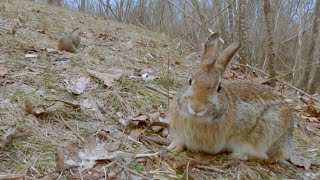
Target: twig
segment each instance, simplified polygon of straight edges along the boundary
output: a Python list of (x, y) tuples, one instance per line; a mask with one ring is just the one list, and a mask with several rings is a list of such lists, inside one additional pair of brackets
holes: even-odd
[(5, 100), (5, 88), (7, 81), (5, 77), (4, 83), (2, 89), (2, 99)]
[(72, 34), (77, 30), (80, 28), (78, 27), (74, 29), (73, 29), (71, 33), (69, 34)]
[(15, 177), (9, 177), (1, 178), (0, 180), (13, 180), (20, 179), (24, 179), (27, 177), (25, 176), (17, 176)]
[(125, 169), (126, 169), (132, 173), (136, 174), (137, 175), (146, 179), (151, 180), (151, 179), (141, 174), (130, 169), (129, 168), (118, 163), (116, 163), (117, 165)]
[(197, 168), (208, 170), (211, 170), (216, 171), (222, 173), (226, 173), (226, 171), (210, 166), (198, 165), (196, 165), (196, 169)]
[[(306, 95), (306, 96), (315, 101), (319, 102), (318, 100), (313, 97), (313, 96), (298, 88), (284, 81), (277, 79), (277, 77), (283, 76), (281, 75), (274, 77), (276, 79), (280, 82), (299, 92), (302, 94)], [(253, 67), (249, 65), (246, 65), (237, 63), (233, 63), (233, 64), (246, 67), (253, 69), (269, 77), (269, 75), (265, 72), (257, 68)], [(268, 80), (270, 80), (269, 78)]]
[(138, 24), (142, 27), (146, 29), (149, 29), (145, 27), (141, 22), (136, 19), (135, 19)]
[(188, 159), (186, 160), (174, 163), (173, 168), (178, 169), (182, 168), (186, 166), (194, 167), (198, 165), (209, 165), (209, 161), (204, 161), (204, 162)]
[(141, 137), (147, 140), (157, 144), (162, 145), (168, 146), (170, 143), (170, 142), (167, 138), (153, 137), (145, 136), (143, 136)]
[(82, 137), (72, 128), (71, 127), (64, 119), (62, 116), (59, 116), (60, 118), (63, 122), (76, 136), (84, 143), (85, 143), (85, 141), (83, 137)]
[(150, 123), (146, 129), (149, 129), (153, 127), (154, 126), (160, 126), (164, 128), (168, 128), (169, 126), (169, 124), (164, 122), (154, 122)]
[(194, 18), (190, 15), (177, 5), (173, 2), (170, 0), (167, 1), (172, 4), (174, 6), (184, 14), (198, 24), (201, 25), (201, 22), (200, 22)]
[[(281, 44), (287, 43), (288, 42), (299, 36), (299, 31), (297, 34), (293, 36), (288, 39), (281, 42)], [(310, 25), (304, 30), (303, 30), (302, 34), (303, 33), (309, 29), (311, 26), (312, 28), (312, 24)]]
[(146, 139), (145, 140), (142, 136), (140, 139), (141, 143), (149, 149), (153, 151), (154, 152), (156, 152), (156, 148), (150, 145), (149, 143), (150, 141)]
[(162, 91), (164, 90), (161, 90), (149, 85), (146, 85), (145, 87), (156, 92), (161, 93), (161, 94), (166, 96), (167, 97), (171, 99), (172, 99), (175, 97), (171, 94), (167, 94), (169, 93)]
[(200, 25), (196, 28), (190, 32), (188, 33), (184, 36), (180, 38), (171, 44), (176, 44), (176, 42), (178, 42), (184, 39), (198, 30), (203, 26), (214, 19), (219, 16), (225, 11), (229, 8), (231, 8), (229, 7), (237, 1), (235, 0), (231, 3), (229, 4), (227, 4), (229, 5), (225, 8), (218, 14), (209, 19), (202, 24)]

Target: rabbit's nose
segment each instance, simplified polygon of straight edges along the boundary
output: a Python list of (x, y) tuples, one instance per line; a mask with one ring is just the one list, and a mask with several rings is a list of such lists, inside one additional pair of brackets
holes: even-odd
[(207, 108), (203, 106), (199, 106), (191, 104), (189, 107), (189, 113), (193, 115), (202, 116), (206, 113), (207, 109)]

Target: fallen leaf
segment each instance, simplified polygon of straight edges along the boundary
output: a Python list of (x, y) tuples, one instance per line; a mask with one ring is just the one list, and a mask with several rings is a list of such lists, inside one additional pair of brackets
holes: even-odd
[(124, 118), (124, 114), (122, 112), (118, 112), (116, 113), (118, 117), (117, 121), (123, 126), (128, 126), (129, 123), (127, 122), (129, 121)]
[(307, 105), (305, 108), (305, 111), (310, 114), (310, 115), (315, 117), (320, 118), (320, 107), (316, 105), (312, 104), (309, 104), (311, 105)]
[(65, 80), (65, 81), (67, 85), (67, 90), (71, 91), (73, 93), (78, 95), (84, 92), (86, 88), (90, 82), (90, 77), (86, 76), (81, 76), (75, 80), (70, 80), (72, 81)]
[(96, 116), (99, 120), (105, 121), (106, 119), (100, 110), (97, 103), (99, 102), (99, 100), (95, 98), (91, 95), (90, 94), (86, 96), (88, 96), (88, 99), (83, 100), (80, 104), (80, 105), (82, 108), (86, 108), (94, 112)]
[(133, 117), (129, 117), (128, 120), (129, 118), (129, 123), (135, 126), (141, 125), (143, 124), (147, 124), (148, 122), (147, 120), (150, 118), (146, 115), (139, 115), (141, 116)]
[(297, 155), (294, 155), (290, 156), (290, 162), (294, 165), (301, 167), (305, 167), (304, 168), (307, 172), (310, 168), (311, 164), (311, 160), (306, 158), (295, 156)]
[(37, 58), (39, 56), (36, 54), (25, 54), (25, 58)]
[(61, 147), (60, 146), (57, 150), (56, 165), (56, 170), (60, 172), (61, 172), (65, 169), (64, 164), (64, 159), (65, 153), (63, 148)]
[(17, 24), (16, 24), (12, 26), (12, 35), (15, 35), (17, 31), (18, 27)]
[(96, 71), (88, 69), (87, 71), (89, 74), (89, 75), (98, 79), (102, 80), (107, 87), (112, 87), (113, 85), (113, 81), (121, 78), (124, 72), (124, 71), (119, 69), (115, 69), (111, 68), (106, 71), (106, 73), (103, 73)]
[(66, 158), (65, 162), (67, 165), (79, 167), (82, 171), (85, 170), (93, 168), (96, 164), (97, 161), (108, 160), (119, 158), (123, 159), (128, 162), (133, 156), (133, 154), (120, 151), (118, 151), (110, 152), (105, 149), (105, 144), (94, 139), (92, 139), (86, 142), (90, 144), (85, 144), (84, 148), (79, 149), (77, 153), (77, 158), (79, 158), (80, 162), (78, 162), (68, 156), (66, 156)]
[(0, 140), (0, 149), (4, 148), (6, 144), (10, 142), (12, 139), (14, 135), (15, 134), (17, 133), (17, 129), (15, 128), (10, 128), (6, 130), (6, 131), (2, 136)]
[(110, 142), (106, 144), (105, 143), (105, 148), (106, 150), (111, 152), (115, 151), (120, 147), (121, 143), (120, 141), (115, 141), (117, 142)]
[(31, 101), (27, 99), (26, 101), (25, 99), (25, 112), (28, 114), (33, 114), (33, 105)]
[(0, 76), (3, 76), (8, 73), (8, 69), (3, 66), (0, 66)]
[(2, 136), (1, 135), (0, 142), (0, 149), (4, 148), (6, 144), (10, 143), (13, 138), (23, 137), (28, 135), (31, 133), (29, 132), (21, 132), (19, 131), (15, 128), (8, 128)]

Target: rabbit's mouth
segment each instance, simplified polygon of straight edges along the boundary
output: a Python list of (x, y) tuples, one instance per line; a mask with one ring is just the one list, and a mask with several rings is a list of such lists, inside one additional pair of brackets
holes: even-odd
[(191, 106), (193, 105), (189, 104), (188, 106), (188, 110), (190, 114), (195, 116), (202, 117), (207, 114), (208, 110), (209, 109), (205, 107), (203, 108), (195, 108)]

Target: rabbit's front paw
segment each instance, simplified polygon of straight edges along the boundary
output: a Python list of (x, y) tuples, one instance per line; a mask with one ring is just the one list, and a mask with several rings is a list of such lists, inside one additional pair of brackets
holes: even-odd
[(183, 144), (182, 142), (175, 140), (171, 141), (173, 142), (165, 149), (172, 151), (176, 153), (182, 152), (185, 148), (184, 142)]
[(244, 160), (244, 161), (248, 160), (248, 155), (247, 155), (243, 153), (237, 152), (233, 152), (230, 156), (235, 159)]

